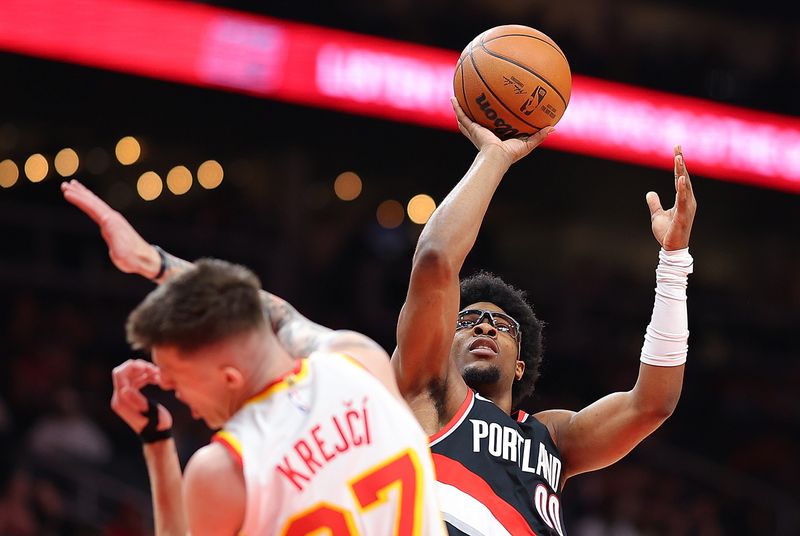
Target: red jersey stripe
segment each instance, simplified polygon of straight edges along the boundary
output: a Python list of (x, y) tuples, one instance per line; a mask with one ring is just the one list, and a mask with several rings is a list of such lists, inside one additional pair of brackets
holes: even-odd
[(429, 442), (430, 443), (437, 440), (453, 428), (461, 419), (468, 409), (474, 397), (473, 391), (468, 388), (468, 393), (457, 412), (446, 425), (433, 435), (428, 438)]
[(536, 536), (526, 519), (517, 510), (496, 494), (489, 484), (483, 479), (465, 467), (457, 461), (437, 453), (432, 454), (438, 482), (452, 486), (473, 497), (485, 505), (510, 534)]

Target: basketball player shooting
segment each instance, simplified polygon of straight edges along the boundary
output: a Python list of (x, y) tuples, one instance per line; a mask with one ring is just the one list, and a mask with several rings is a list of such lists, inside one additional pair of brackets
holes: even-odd
[(653, 234), (660, 245), (655, 304), (640, 358), (638, 381), (630, 391), (611, 394), (576, 412), (562, 409), (541, 411), (532, 415), (520, 410), (520, 403), (532, 393), (541, 357), (541, 325), (521, 291), (485, 272), (459, 282), (459, 272), (477, 236), (492, 195), (509, 167), (531, 150), (519, 140), (501, 141), (489, 130), (471, 121), (452, 99), (460, 130), (479, 150), (473, 166), (439, 206), (422, 231), (415, 252), (407, 297), (399, 319), (393, 363), (400, 389), (430, 439), (444, 517), (450, 534), (564, 535), (561, 495), (565, 482), (575, 475), (605, 467), (621, 459), (671, 415), (680, 396), (688, 338), (686, 299), (687, 276), (693, 267), (688, 245), (696, 204), (679, 146), (675, 148), (674, 165), (676, 195), (674, 207), (664, 211), (655, 192), (646, 194)]
[[(461, 132), (480, 149), (471, 168), (431, 217), (421, 235), (414, 258), (408, 294), (398, 326), (398, 346), (393, 357), (399, 388), (430, 438), (439, 480), (440, 501), (450, 534), (479, 534), (493, 531), (502, 534), (564, 534), (560, 495), (567, 477), (615, 463), (655, 429), (672, 413), (680, 394), (688, 337), (685, 301), (686, 278), (693, 266), (687, 248), (696, 206), (691, 183), (678, 147), (674, 158), (676, 196), (675, 207), (664, 211), (655, 192), (647, 195), (653, 233), (661, 246), (656, 302), (642, 352), (639, 379), (631, 391), (612, 394), (580, 411), (552, 410), (530, 415), (520, 410), (512, 413), (533, 390), (541, 357), (541, 326), (521, 292), (495, 277), (482, 274), (459, 283), (458, 274), (473, 244), (492, 196), (508, 168), (542, 142), (552, 129), (544, 129), (527, 140), (512, 139), (501, 142), (493, 133), (469, 120), (453, 101)], [(192, 265), (149, 244), (119, 214), (75, 180), (61, 185), (66, 199), (85, 211), (100, 227), (113, 261), (120, 270), (164, 282)], [(262, 300), (283, 345), (298, 356), (318, 338), (316, 328), (283, 301), (262, 291)]]

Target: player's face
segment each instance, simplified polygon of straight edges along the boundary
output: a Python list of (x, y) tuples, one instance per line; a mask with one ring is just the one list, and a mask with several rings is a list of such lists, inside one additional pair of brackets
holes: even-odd
[(518, 369), (519, 342), (522, 336), (518, 323), (495, 304), (488, 302), (479, 302), (467, 306), (459, 312), (451, 355), (469, 386), (477, 389), (481, 385), (503, 383), (512, 384)]
[(175, 390), (175, 396), (190, 408), (192, 415), (195, 419), (202, 418), (211, 429), (220, 428), (230, 416), (228, 411), (230, 395), (227, 390), (222, 366), (212, 356), (198, 355), (197, 351), (189, 355), (184, 353), (172, 346), (154, 347), (151, 360), (159, 367), (162, 390)]

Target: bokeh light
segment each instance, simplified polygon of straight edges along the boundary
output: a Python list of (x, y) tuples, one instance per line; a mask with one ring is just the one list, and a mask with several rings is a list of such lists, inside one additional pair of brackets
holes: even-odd
[(159, 197), (163, 190), (163, 183), (161, 177), (156, 173), (152, 171), (148, 171), (141, 175), (137, 182), (137, 192), (141, 198), (147, 201), (153, 200)]
[(213, 189), (218, 187), (222, 182), (224, 175), (223, 169), (220, 163), (214, 160), (209, 160), (204, 162), (198, 167), (197, 176), (198, 183), (205, 189)]
[(378, 206), (376, 215), (378, 223), (384, 228), (391, 229), (398, 227), (403, 222), (404, 216), (404, 210), (402, 204), (395, 200), (385, 200)]
[(77, 170), (79, 166), (79, 158), (76, 152), (70, 148), (64, 148), (56, 154), (54, 161), (54, 166), (57, 173), (63, 177), (68, 177), (73, 175)]
[(131, 165), (138, 161), (141, 155), (141, 146), (137, 139), (132, 136), (126, 136), (119, 140), (116, 145), (115, 152), (117, 158), (120, 163), (124, 165)]
[(414, 223), (421, 224), (426, 223), (434, 211), (436, 207), (435, 201), (429, 196), (425, 194), (420, 194), (413, 197), (409, 202), (407, 208), (409, 217)]
[(49, 170), (49, 165), (45, 157), (38, 153), (30, 156), (26, 161), (24, 166), (25, 174), (31, 182), (39, 182), (45, 179)]
[(350, 201), (356, 199), (360, 194), (362, 190), (362, 180), (357, 174), (351, 171), (347, 171), (338, 175), (334, 184), (334, 190), (338, 198), (345, 201)]
[(175, 166), (168, 172), (166, 181), (168, 189), (175, 195), (181, 195), (186, 193), (191, 188), (192, 182), (192, 173), (184, 166)]
[(19, 177), (19, 169), (15, 162), (9, 159), (7, 159), (0, 162), (0, 187), (4, 188), (8, 188), (14, 185), (17, 181)]

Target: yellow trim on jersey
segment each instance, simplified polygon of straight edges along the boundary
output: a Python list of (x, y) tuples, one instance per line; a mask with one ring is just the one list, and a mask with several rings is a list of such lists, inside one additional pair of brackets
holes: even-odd
[(339, 352), (335, 352), (334, 354), (343, 358), (348, 362), (363, 370), (367, 370), (365, 366), (360, 362), (351, 356), (347, 354)]
[(211, 439), (220, 439), (226, 443), (241, 457), (243, 452), (241, 444), (237, 438), (229, 432), (225, 430), (220, 430), (213, 435), (215, 436)]
[(242, 470), (244, 466), (243, 461), (243, 452), (241, 444), (238, 439), (229, 432), (224, 430), (221, 430), (212, 436), (211, 441), (223, 447), (238, 465)]
[(277, 393), (282, 391), (306, 379), (309, 373), (309, 367), (307, 359), (301, 359), (296, 369), (285, 376), (281, 379), (270, 384), (263, 390), (246, 401), (245, 405), (262, 401)]

